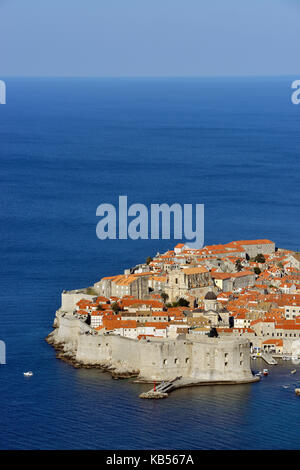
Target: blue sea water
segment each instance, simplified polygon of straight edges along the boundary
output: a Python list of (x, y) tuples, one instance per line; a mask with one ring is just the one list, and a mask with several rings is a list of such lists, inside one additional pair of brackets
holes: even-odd
[[(55, 310), (59, 307), (61, 290), (89, 286), (104, 275), (114, 274), (174, 245), (173, 240), (101, 241), (96, 237), (96, 208), (101, 202), (116, 203), (119, 195), (128, 195), (128, 203), (205, 203), (205, 244), (211, 244), (237, 239), (270, 238), (279, 246), (299, 251), (300, 164), (300, 107), (291, 104), (291, 78), (132, 79), (13, 79), (7, 78), (7, 105), (0, 105), (0, 251), (1, 307), (0, 338), (7, 344), (7, 365), (0, 365), (0, 449), (296, 449), (300, 447), (299, 400), (294, 394), (294, 386), (299, 382), (300, 368), (294, 376), (289, 375), (290, 366), (283, 364), (271, 368), (270, 376), (255, 384), (235, 386), (210, 386), (178, 390), (162, 401), (139, 400), (138, 396), (147, 386), (133, 384), (129, 381), (113, 381), (109, 375), (96, 370), (78, 370), (56, 359), (54, 350), (43, 340), (51, 329)], [(23, 377), (24, 370), (34, 370), (31, 380)], [(253, 364), (259, 370), (263, 364)]]

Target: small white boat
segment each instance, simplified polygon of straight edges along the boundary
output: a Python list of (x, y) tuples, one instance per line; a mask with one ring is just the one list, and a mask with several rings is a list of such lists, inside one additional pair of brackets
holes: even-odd
[(289, 373), (294, 374), (296, 373), (296, 369), (292, 369), (294, 370), (290, 370), (292, 371)]
[(28, 372), (24, 372), (23, 375), (27, 377), (29, 377), (33, 376), (33, 372), (31, 371), (26, 371)]
[(255, 376), (260, 377), (262, 376), (262, 372), (260, 371), (256, 373)]
[(263, 369), (263, 375), (266, 376), (270, 373), (269, 372), (268, 369)]

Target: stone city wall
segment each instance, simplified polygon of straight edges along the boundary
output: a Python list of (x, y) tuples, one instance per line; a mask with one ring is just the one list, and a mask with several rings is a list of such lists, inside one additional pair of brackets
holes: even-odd
[(127, 372), (138, 371), (140, 378), (147, 380), (166, 380), (173, 379), (178, 376), (189, 379), (193, 382), (236, 382), (251, 381), (253, 377), (250, 368), (250, 359), (249, 340), (242, 338), (234, 338), (228, 339), (222, 338), (196, 337), (192, 335), (183, 336), (182, 339), (155, 339), (139, 341), (110, 334), (97, 334), (87, 325), (80, 320), (70, 315), (59, 314), (59, 325), (52, 334), (54, 344), (64, 344), (65, 351), (72, 353), (78, 363), (108, 366), (115, 368), (118, 372)]

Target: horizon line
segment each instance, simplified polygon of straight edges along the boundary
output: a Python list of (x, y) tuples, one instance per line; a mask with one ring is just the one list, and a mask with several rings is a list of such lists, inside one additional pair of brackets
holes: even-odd
[(222, 78), (290, 78), (295, 76), (300, 77), (300, 72), (297, 74), (283, 74), (273, 75), (261, 74), (253, 74), (249, 75), (245, 74), (229, 75), (230, 74), (222, 75), (1, 75), (1, 78), (7, 79), (12, 78), (46, 78), (53, 79), (57, 78), (66, 79), (129, 79), (196, 79), (213, 78), (211, 79)]

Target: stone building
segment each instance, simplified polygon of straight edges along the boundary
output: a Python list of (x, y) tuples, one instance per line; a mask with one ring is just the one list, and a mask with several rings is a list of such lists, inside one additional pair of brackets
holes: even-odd
[(139, 311), (133, 312), (127, 311), (123, 311), (120, 313), (122, 320), (135, 320), (140, 323), (153, 322), (151, 323), (158, 322), (168, 322), (169, 317), (167, 312), (159, 311), (153, 312), (155, 311), (149, 310), (147, 311)]
[(145, 298), (149, 294), (148, 281), (148, 275), (125, 274), (109, 277), (104, 277), (98, 282), (94, 284), (94, 288), (97, 293), (104, 296), (109, 298), (113, 296), (120, 298), (126, 295), (134, 296), (135, 298), (140, 299)]
[(296, 301), (295, 303), (294, 301), (294, 306), (292, 302), (291, 304), (284, 307), (285, 311), (285, 318), (288, 319), (295, 319), (296, 317), (300, 317), (300, 305), (297, 305)]
[(202, 266), (196, 267), (186, 267), (169, 272), (168, 277), (168, 283), (165, 290), (169, 297), (170, 301), (174, 301), (182, 297), (184, 298), (189, 295), (191, 295), (197, 298), (202, 296), (206, 292), (208, 287), (212, 286), (212, 282), (211, 277), (209, 272), (206, 268)]
[(245, 251), (250, 258), (254, 257), (258, 254), (271, 254), (275, 252), (275, 244), (274, 242), (267, 239), (259, 239), (257, 240), (246, 240), (231, 242), (230, 245), (235, 246), (241, 246)]
[[(192, 310), (188, 313), (188, 321), (190, 325), (198, 323), (202, 326), (208, 325), (212, 327), (229, 327), (230, 322), (229, 320), (230, 316), (230, 312), (224, 307), (218, 303), (216, 294), (212, 291), (208, 291), (205, 296), (203, 302), (205, 307)], [(192, 321), (200, 319), (198, 321)]]
[(204, 298), (204, 310), (207, 311), (211, 310), (213, 311), (217, 311), (218, 309), (218, 303), (216, 294), (212, 291), (208, 291)]
[(228, 310), (223, 306), (219, 306), (216, 294), (212, 291), (208, 291), (204, 298), (204, 307), (203, 316), (209, 319), (210, 324), (212, 327), (216, 327), (220, 326), (227, 327), (229, 326), (229, 320), (230, 314)]
[(300, 253), (292, 253), (294, 254), (290, 254), (288, 257), (289, 264), (300, 272)]
[(253, 286), (255, 282), (255, 272), (248, 270), (243, 270), (243, 271), (232, 273), (215, 272), (211, 273), (212, 278), (216, 286), (220, 289), (225, 292), (230, 292), (236, 289), (241, 289)]

